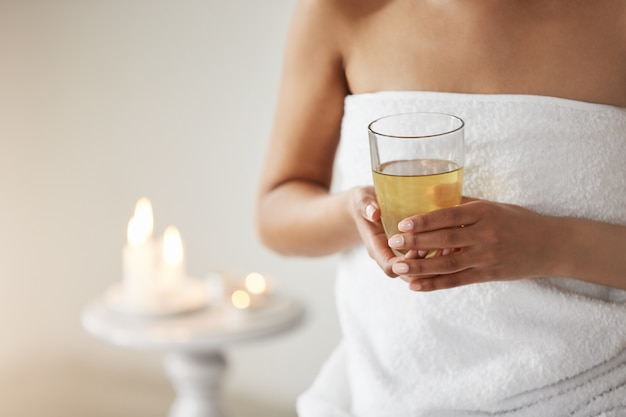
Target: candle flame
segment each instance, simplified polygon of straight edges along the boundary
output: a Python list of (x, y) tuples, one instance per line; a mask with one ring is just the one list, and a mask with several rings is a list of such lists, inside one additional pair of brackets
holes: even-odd
[(267, 286), (265, 278), (259, 273), (254, 272), (247, 275), (245, 279), (245, 285), (249, 292), (256, 294), (260, 294), (265, 291)]
[(153, 218), (153, 212), (151, 203), (149, 199), (145, 197), (142, 197), (136, 202), (134, 214), (137, 217), (144, 217), (148, 219), (152, 222)]
[(133, 217), (130, 220), (128, 224), (127, 234), (127, 238), (130, 244), (135, 246), (139, 246), (145, 243), (147, 240), (151, 238), (153, 231), (153, 225), (154, 221), (151, 203), (147, 198), (143, 197), (137, 201)]
[(242, 290), (235, 290), (232, 294), (231, 299), (233, 306), (237, 308), (238, 309), (247, 309), (250, 305), (250, 298), (249, 294)]
[(165, 263), (170, 266), (174, 266), (178, 265), (182, 262), (183, 258), (183, 249), (182, 240), (179, 232), (177, 228), (173, 226), (169, 226), (164, 232), (163, 243), (163, 258)]

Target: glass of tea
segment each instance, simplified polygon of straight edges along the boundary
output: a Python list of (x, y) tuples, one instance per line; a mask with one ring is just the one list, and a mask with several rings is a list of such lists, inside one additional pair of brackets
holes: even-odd
[[(383, 226), (388, 237), (398, 233), (398, 222), (410, 216), (460, 204), (462, 195), (464, 156), (464, 122), (461, 118), (449, 114), (429, 112), (415, 112), (389, 115), (372, 121), (368, 126), (373, 180), (378, 203), (380, 207)], [(427, 256), (432, 256), (435, 251), (431, 251)], [(401, 255), (400, 251), (394, 250), (397, 255)]]

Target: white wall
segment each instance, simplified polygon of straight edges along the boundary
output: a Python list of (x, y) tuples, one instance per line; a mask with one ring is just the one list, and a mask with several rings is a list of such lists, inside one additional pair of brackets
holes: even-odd
[(271, 272), (281, 291), (305, 300), (309, 317), (299, 329), (280, 336), (227, 349), (230, 366), (225, 383), (225, 395), (235, 416), (293, 416), (295, 396), (307, 387), (338, 338), (332, 291), (334, 259), (285, 259), (260, 246), (253, 229), (252, 208), (259, 170), (273, 115), (286, 31), (294, 5), (293, 0), (0, 0), (0, 332), (0, 415), (27, 417), (164, 416), (174, 395), (162, 371), (161, 353), (147, 353), (109, 346), (87, 335), (79, 325), (81, 308), (119, 280), (126, 224), (137, 199), (145, 194), (153, 202), (157, 232), (169, 224), (177, 224), (186, 243), (188, 271), (196, 277), (219, 269)]

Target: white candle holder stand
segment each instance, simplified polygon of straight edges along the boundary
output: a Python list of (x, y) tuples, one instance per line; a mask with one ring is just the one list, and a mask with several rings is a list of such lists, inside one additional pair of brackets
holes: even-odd
[(155, 317), (139, 317), (121, 313), (109, 307), (102, 297), (85, 307), (81, 316), (82, 326), (88, 333), (101, 340), (118, 346), (136, 349), (161, 351), (165, 353), (164, 364), (166, 373), (175, 390), (176, 396), (169, 412), (169, 417), (226, 417), (220, 394), (221, 381), (227, 367), (223, 350), (229, 345), (266, 338), (292, 329), (301, 323), (304, 316), (304, 308), (300, 303), (275, 294), (264, 308), (240, 312), (222, 299), (219, 304), (185, 314)]

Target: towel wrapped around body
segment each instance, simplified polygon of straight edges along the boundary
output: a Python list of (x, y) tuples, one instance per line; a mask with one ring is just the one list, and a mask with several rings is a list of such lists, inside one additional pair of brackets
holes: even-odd
[[(562, 277), (478, 284), (429, 293), (410, 292), (405, 281), (389, 279), (368, 256), (361, 245), (340, 256), (336, 286), (336, 298), (343, 339), (309, 390), (298, 399), (299, 417), (464, 417), (477, 416), (536, 417), (609, 417), (626, 416), (626, 292)], [(367, 132), (368, 122), (387, 114), (415, 111), (432, 111), (456, 114), (466, 121), (466, 154), (464, 195), (506, 203), (517, 204), (546, 215), (579, 217), (626, 225), (626, 109), (559, 98), (525, 95), (487, 95), (400, 91), (353, 95), (346, 98), (341, 141), (337, 156), (334, 189), (339, 190), (372, 183)]]

